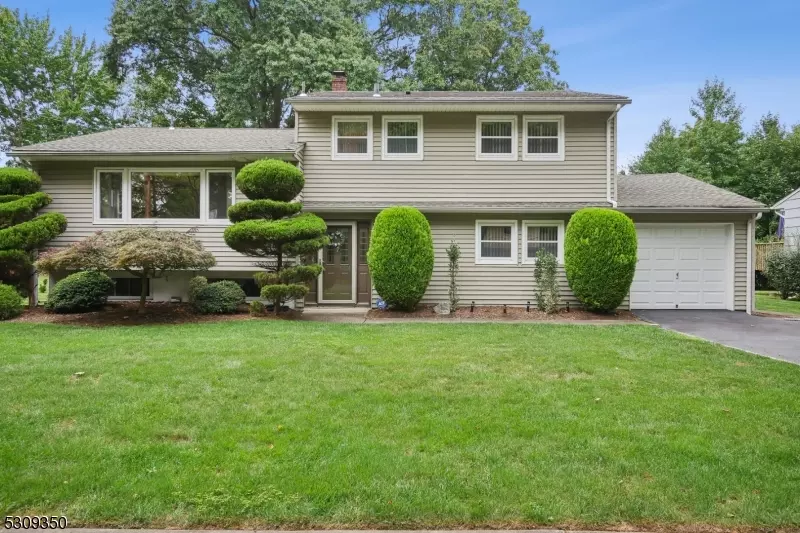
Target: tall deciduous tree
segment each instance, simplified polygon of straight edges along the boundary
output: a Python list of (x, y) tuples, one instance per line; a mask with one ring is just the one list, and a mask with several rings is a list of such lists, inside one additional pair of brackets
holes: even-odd
[(413, 2), (395, 2), (390, 0), (377, 6), (379, 26), (373, 34), (381, 57), (384, 74), (391, 85), (413, 90), (491, 90), (500, 91), (553, 89), (564, 87), (564, 83), (554, 78), (559, 72), (554, 50), (544, 40), (543, 28), (532, 28), (530, 17), (515, 0), (432, 0)]
[(644, 153), (636, 158), (629, 168), (633, 174), (645, 174), (679, 172), (684, 168), (688, 153), (678, 137), (677, 130), (673, 127), (669, 119), (664, 119), (655, 134), (647, 144)]
[(76, 35), (69, 29), (57, 38), (48, 18), (30, 17), (0, 6), (0, 151), (6, 151), (11, 146), (20, 146), (103, 130), (115, 125), (114, 112), (118, 97), (118, 84), (100, 67), (98, 47), (83, 35)]
[(308, 90), (329, 88), (331, 70), (342, 67), (348, 71), (351, 87), (370, 88), (377, 77), (377, 62), (362, 15), (362, 3), (339, 0), (116, 0), (109, 28), (112, 39), (106, 54), (106, 65), (121, 79), (130, 75), (134, 88), (134, 118), (140, 121), (202, 126), (212, 124), (231, 126), (279, 127), (287, 109), (286, 98), (296, 93), (304, 82)]

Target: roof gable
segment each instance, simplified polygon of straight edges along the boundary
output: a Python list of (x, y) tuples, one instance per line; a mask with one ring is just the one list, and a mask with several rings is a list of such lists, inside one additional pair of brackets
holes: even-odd
[(772, 209), (780, 209), (784, 206), (782, 205), (791, 199), (800, 198), (800, 188), (798, 188), (776, 203), (772, 207)]

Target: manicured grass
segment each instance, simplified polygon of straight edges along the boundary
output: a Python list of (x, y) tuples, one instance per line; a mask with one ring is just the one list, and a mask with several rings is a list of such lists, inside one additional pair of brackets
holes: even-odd
[(794, 299), (782, 300), (777, 292), (765, 291), (756, 291), (756, 309), (762, 311), (796, 315), (800, 315), (800, 300)]
[(647, 326), (602, 327), (506, 324), (418, 324), (362, 325), (278, 322), (257, 320), (175, 326), (87, 328), (21, 323), (0, 324), (0, 514), (66, 514), (74, 525), (231, 526), (396, 526), (519, 525), (701, 524), (797, 527), (800, 521), (800, 367), (732, 350)]

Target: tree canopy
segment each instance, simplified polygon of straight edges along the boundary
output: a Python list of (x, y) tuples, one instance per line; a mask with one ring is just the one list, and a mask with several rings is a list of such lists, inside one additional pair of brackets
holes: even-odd
[[(770, 206), (800, 185), (800, 124), (789, 128), (780, 123), (779, 116), (769, 113), (763, 116), (749, 134), (745, 134), (742, 127), (743, 109), (738, 103), (734, 92), (721, 81), (716, 79), (705, 82), (692, 100), (689, 111), (694, 121), (687, 124), (678, 132), (668, 120), (663, 121), (641, 155), (634, 160), (629, 169), (633, 174), (681, 172), (756, 200)], [(762, 237), (772, 232), (776, 224), (775, 216), (768, 212), (758, 223), (757, 236)]]
[(48, 17), (38, 18), (21, 14), (0, 5), (0, 152), (6, 151), (12, 146), (20, 146), (108, 129), (116, 124), (114, 112), (119, 96), (118, 85), (100, 65), (98, 46), (83, 35), (76, 35), (69, 28), (57, 38)]

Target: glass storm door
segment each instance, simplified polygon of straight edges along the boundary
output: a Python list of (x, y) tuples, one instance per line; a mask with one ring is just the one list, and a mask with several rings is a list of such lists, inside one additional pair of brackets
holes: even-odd
[(355, 258), (353, 252), (353, 224), (345, 225), (328, 225), (328, 234), (331, 239), (331, 243), (322, 249), (322, 262), (324, 269), (322, 276), (321, 302), (354, 302), (354, 278)]

